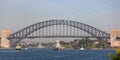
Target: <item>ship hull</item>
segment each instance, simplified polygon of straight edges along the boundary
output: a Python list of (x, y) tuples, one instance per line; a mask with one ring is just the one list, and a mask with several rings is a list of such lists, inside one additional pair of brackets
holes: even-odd
[(60, 48), (54, 48), (54, 51), (60, 51)]

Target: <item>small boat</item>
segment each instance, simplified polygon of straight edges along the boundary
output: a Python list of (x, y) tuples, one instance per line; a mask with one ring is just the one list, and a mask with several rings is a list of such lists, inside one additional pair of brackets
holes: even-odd
[(28, 48), (25, 48), (26, 51)]
[(86, 50), (84, 48), (80, 48), (80, 50)]

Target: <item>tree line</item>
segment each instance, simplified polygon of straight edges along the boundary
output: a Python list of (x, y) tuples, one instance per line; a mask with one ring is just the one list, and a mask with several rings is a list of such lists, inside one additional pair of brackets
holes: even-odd
[(95, 40), (87, 38), (83, 38), (79, 39), (76, 39), (72, 41), (68, 42), (62, 41), (60, 41), (61, 46), (65, 49), (78, 49), (82, 48), (89, 49), (109, 49), (110, 47), (110, 42), (109, 44), (108, 40)]

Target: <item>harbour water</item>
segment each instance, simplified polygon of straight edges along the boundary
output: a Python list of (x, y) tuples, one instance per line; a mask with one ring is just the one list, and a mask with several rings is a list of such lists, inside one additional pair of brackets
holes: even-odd
[(51, 49), (40, 49), (36, 48), (32, 49), (34, 48), (29, 48), (29, 49), (21, 51), (0, 51), (0, 60), (112, 60), (106, 56), (110, 53), (115, 54), (115, 50), (67, 50), (55, 51)]

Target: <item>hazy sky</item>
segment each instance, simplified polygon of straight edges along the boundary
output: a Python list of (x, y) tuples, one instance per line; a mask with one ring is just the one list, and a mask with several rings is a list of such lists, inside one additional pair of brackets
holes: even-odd
[(113, 28), (119, 28), (120, 30), (120, 0), (0, 0), (0, 31), (4, 29), (8, 29), (14, 32), (23, 28), (29, 25), (42, 21), (53, 19), (60, 19), (71, 20), (80, 22), (91, 25), (92, 26), (102, 30), (108, 32)]

